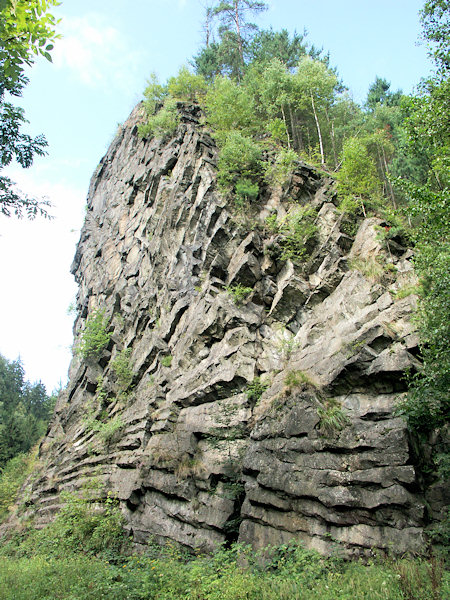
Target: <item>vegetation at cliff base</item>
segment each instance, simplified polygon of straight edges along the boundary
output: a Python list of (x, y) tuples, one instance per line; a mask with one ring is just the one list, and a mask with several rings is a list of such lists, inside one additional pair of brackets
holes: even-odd
[(99, 600), (104, 598), (122, 600), (239, 600), (243, 599), (264, 600), (354, 600), (436, 600), (446, 597), (450, 590), (449, 574), (444, 572), (442, 560), (434, 556), (427, 559), (395, 559), (373, 557), (368, 563), (356, 561), (348, 563), (339, 558), (339, 545), (334, 556), (327, 558), (293, 541), (277, 547), (268, 547), (258, 552), (243, 544), (234, 545), (227, 549), (222, 547), (207, 555), (200, 552), (189, 554), (171, 540), (161, 546), (149, 540), (145, 553), (138, 555), (130, 553), (122, 527), (122, 517), (113, 498), (107, 497), (100, 508), (96, 501), (95, 490), (90, 490), (83, 498), (67, 495), (66, 505), (53, 522), (44, 529), (22, 531), (3, 545), (0, 555), (2, 566), (0, 581), (0, 597), (4, 600)]

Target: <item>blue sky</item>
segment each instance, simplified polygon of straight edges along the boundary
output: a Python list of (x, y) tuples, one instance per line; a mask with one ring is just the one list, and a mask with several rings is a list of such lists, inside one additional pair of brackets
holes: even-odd
[[(0, 353), (12, 360), (20, 355), (29, 380), (42, 380), (50, 391), (60, 383), (65, 384), (71, 353), (73, 316), (67, 314), (68, 306), (75, 300), (76, 288), (69, 270), (84, 215), (84, 208), (90, 176), (113, 138), (118, 124), (125, 120), (133, 107), (141, 98), (147, 77), (155, 71), (162, 81), (174, 74), (201, 46), (203, 9), (201, 0), (65, 0), (54, 12), (61, 18), (60, 30), (63, 36), (55, 46), (52, 65), (39, 59), (29, 73), (30, 83), (19, 103), (25, 108), (31, 134), (46, 133), (50, 153), (25, 171), (13, 166), (6, 172), (28, 193), (49, 198), (54, 205), (52, 222), (36, 221), (31, 223), (0, 217), (0, 276), (3, 292), (0, 296)], [(363, 102), (369, 86), (377, 75), (390, 80), (392, 88), (410, 92), (431, 67), (425, 47), (416, 45), (420, 31), (418, 14), (424, 0), (270, 0), (268, 11), (257, 21), (260, 26), (299, 32), (308, 31), (308, 41), (330, 52), (331, 61), (357, 101)]]

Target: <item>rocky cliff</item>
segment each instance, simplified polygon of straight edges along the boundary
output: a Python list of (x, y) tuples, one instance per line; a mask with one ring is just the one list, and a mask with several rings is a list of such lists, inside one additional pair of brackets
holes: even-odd
[[(244, 213), (218, 193), (216, 181), (217, 148), (200, 122), (198, 108), (184, 106), (176, 134), (170, 139), (141, 140), (136, 131), (141, 109), (137, 107), (116, 137), (91, 180), (86, 219), (72, 268), (79, 286), (74, 347), (80, 346), (89, 317), (100, 317), (108, 332), (106, 348), (93, 355), (74, 354), (67, 389), (61, 394), (47, 436), (40, 449), (41, 470), (27, 502), (39, 525), (48, 521), (59, 507), (61, 491), (78, 489), (92, 480), (103, 495), (110, 492), (119, 498), (134, 543), (144, 545), (150, 536), (209, 551), (224, 541), (241, 540), (259, 547), (295, 538), (326, 553), (338, 543), (349, 555), (392, 546), (398, 552), (419, 550), (423, 541), (424, 506), (405, 423), (392, 412), (404, 388), (402, 372), (416, 365), (417, 338), (410, 320), (415, 297), (395, 293), (413, 281), (410, 252), (394, 241), (387, 247), (377, 238), (381, 219), (366, 218), (352, 231), (336, 208), (332, 179), (301, 163), (285, 185), (268, 186)], [(309, 204), (315, 210), (315, 233), (301, 260), (282, 259), (283, 236), (265, 225), (270, 214), (282, 220), (293, 207)]]

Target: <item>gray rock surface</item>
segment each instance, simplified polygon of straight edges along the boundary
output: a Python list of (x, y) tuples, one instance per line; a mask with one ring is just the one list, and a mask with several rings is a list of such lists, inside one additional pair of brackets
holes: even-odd
[[(394, 292), (414, 279), (408, 250), (388, 254), (377, 237), (378, 219), (363, 220), (354, 240), (341, 230), (342, 215), (335, 208), (332, 181), (302, 163), (284, 188), (264, 190), (258, 202), (242, 216), (216, 190), (216, 148), (211, 136), (198, 124), (199, 110), (185, 105), (176, 134), (170, 139), (140, 140), (137, 131), (141, 108), (137, 107), (123, 126), (93, 176), (89, 190), (87, 214), (72, 269), (79, 286), (74, 347), (79, 345), (88, 316), (98, 309), (104, 310), (111, 340), (100, 356), (85, 359), (75, 353), (70, 367), (70, 382), (58, 399), (55, 414), (40, 450), (41, 471), (33, 483), (27, 511), (43, 526), (58, 510), (62, 490), (79, 490), (87, 480), (97, 480), (100, 496), (110, 492), (118, 497), (134, 542), (143, 546), (151, 536), (161, 541), (171, 539), (191, 548), (210, 550), (225, 541), (239, 540), (260, 547), (296, 539), (325, 553), (338, 546), (348, 554), (369, 553), (373, 548), (418, 551), (423, 543), (424, 508), (405, 423), (392, 412), (404, 388), (402, 373), (418, 364), (414, 355), (417, 339), (410, 317), (416, 303), (413, 295), (396, 301)], [(271, 210), (283, 215), (299, 204), (311, 203), (317, 210), (318, 233), (313, 247), (302, 262), (277, 260), (277, 239), (264, 225)], [(127, 390), (121, 389), (112, 364), (122, 349), (129, 349), (133, 380)], [(252, 288), (251, 294), (238, 305), (227, 290), (238, 284)], [(256, 376), (267, 386), (260, 399), (247, 392)]]

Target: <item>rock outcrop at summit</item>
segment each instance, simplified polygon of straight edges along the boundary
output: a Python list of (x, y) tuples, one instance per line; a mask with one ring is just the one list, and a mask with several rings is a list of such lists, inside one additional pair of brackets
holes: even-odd
[[(338, 543), (349, 556), (392, 547), (398, 552), (419, 550), (423, 543), (424, 505), (405, 423), (393, 410), (404, 389), (403, 372), (416, 366), (417, 338), (410, 319), (416, 297), (410, 295), (398, 300), (395, 292), (414, 281), (410, 252), (394, 241), (386, 248), (377, 234), (382, 219), (367, 218), (352, 233), (337, 210), (332, 179), (301, 163), (286, 185), (263, 188), (257, 201), (244, 215), (218, 192), (216, 180), (217, 149), (212, 138), (199, 123), (199, 109), (183, 105), (177, 133), (169, 139), (141, 140), (136, 131), (141, 109), (137, 107), (117, 135), (90, 182), (87, 214), (72, 269), (79, 286), (74, 348), (80, 344), (89, 315), (102, 315), (110, 335), (108, 345), (96, 356), (73, 355), (68, 388), (61, 393), (49, 431), (40, 449), (41, 473), (32, 486), (28, 509), (42, 526), (58, 511), (62, 490), (78, 490), (88, 481), (96, 480), (100, 495), (111, 493), (118, 497), (135, 544), (144, 546), (150, 537), (208, 551), (224, 542), (238, 540), (260, 547), (296, 539), (327, 553)], [(290, 208), (307, 204), (315, 208), (317, 232), (302, 260), (280, 260), (280, 235), (265, 225), (271, 213), (283, 220)], [(129, 375), (126, 387), (116, 364), (118, 356)]]

